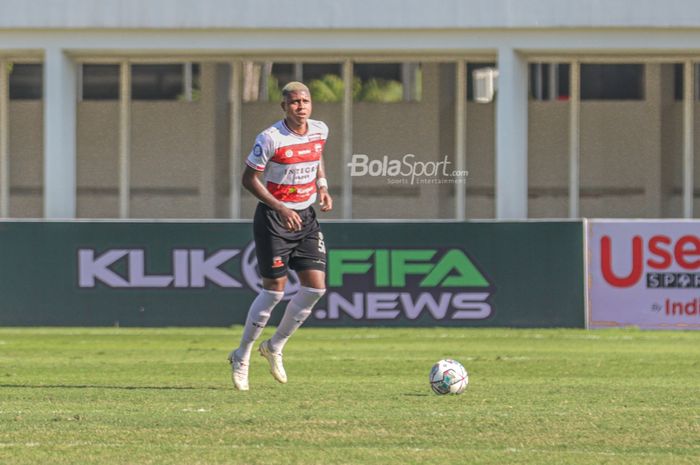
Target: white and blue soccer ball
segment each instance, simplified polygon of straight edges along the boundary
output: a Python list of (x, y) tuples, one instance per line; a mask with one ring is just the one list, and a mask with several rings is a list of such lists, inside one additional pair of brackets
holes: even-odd
[(452, 394), (460, 394), (464, 392), (468, 384), (468, 373), (460, 362), (450, 359), (444, 359), (435, 363), (431, 369), (429, 378), (431, 387), (434, 392), (439, 395)]

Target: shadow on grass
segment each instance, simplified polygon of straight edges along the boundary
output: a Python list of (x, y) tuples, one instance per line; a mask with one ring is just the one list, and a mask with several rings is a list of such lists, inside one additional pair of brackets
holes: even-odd
[(35, 385), (25, 384), (0, 384), (0, 389), (5, 388), (49, 389), (106, 389), (129, 390), (229, 390), (229, 387), (220, 387), (204, 386), (200, 387), (190, 386), (125, 386), (103, 385), (77, 384), (50, 384), (43, 385), (39, 384)]

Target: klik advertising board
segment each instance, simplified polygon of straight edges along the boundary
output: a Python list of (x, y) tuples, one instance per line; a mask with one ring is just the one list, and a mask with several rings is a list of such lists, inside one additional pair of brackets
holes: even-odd
[[(328, 222), (322, 224), (328, 256), (327, 291), (306, 324), (311, 326), (370, 325), (561, 327), (584, 327), (583, 227), (581, 222), (462, 223)], [(0, 325), (224, 326), (244, 323), (249, 305), (261, 287), (250, 222), (14, 222), (0, 222)], [(299, 281), (292, 275), (285, 294), (288, 300), (298, 289)], [(281, 304), (270, 321), (274, 325), (284, 311)]]
[(635, 326), (645, 329), (700, 329), (700, 221), (618, 221), (588, 220), (589, 328), (599, 328), (625, 326)]

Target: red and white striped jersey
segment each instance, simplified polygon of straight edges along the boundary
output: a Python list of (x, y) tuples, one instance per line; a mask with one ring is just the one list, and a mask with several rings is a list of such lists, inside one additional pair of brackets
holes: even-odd
[(328, 133), (328, 126), (321, 121), (308, 119), (308, 132), (303, 135), (296, 134), (288, 128), (282, 119), (256, 136), (255, 144), (246, 161), (247, 165), (258, 171), (262, 171), (265, 185), (271, 194), (289, 208), (300, 210), (312, 205), (316, 199), (316, 181), (318, 168)]

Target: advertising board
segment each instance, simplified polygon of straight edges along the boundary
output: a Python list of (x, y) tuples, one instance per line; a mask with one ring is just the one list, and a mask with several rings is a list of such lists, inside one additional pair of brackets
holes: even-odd
[(700, 329), (700, 222), (690, 221), (621, 221), (589, 220), (588, 225), (589, 318), (588, 326), (592, 328), (635, 326), (645, 329)]
[[(327, 292), (306, 323), (311, 326), (405, 326), (449, 326), (584, 327), (582, 222), (457, 223), (443, 222), (329, 222), (322, 225), (328, 250)], [(251, 301), (261, 287), (250, 222), (24, 222), (0, 222), (0, 325), (156, 326), (223, 326), (243, 323)], [(299, 280), (292, 274), (285, 292), (287, 300), (298, 290)], [(278, 307), (271, 320), (273, 324), (280, 319), (283, 309)]]

